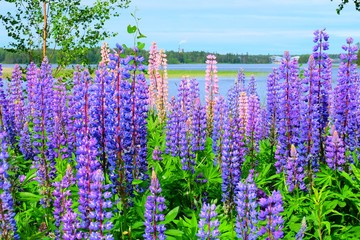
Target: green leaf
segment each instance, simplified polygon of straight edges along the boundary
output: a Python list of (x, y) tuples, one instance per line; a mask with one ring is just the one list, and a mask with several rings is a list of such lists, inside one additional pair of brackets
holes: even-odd
[(134, 25), (135, 26), (128, 25), (127, 30), (128, 33), (131, 34), (135, 33), (137, 29), (138, 28)]
[(175, 229), (168, 229), (170, 230), (166, 230), (165, 233), (167, 235), (178, 237), (181, 237), (183, 235), (183, 231), (182, 231)]
[(142, 181), (144, 180), (139, 179), (135, 179), (132, 181), (132, 185), (138, 185), (144, 182)]
[(144, 222), (135, 222), (132, 226), (131, 228), (133, 229), (137, 229), (143, 227), (144, 226)]
[(140, 50), (144, 49), (145, 45), (145, 43), (139, 42), (137, 42), (137, 46), (139, 50)]
[(176, 217), (178, 213), (179, 209), (179, 207), (176, 207), (170, 211), (169, 212), (165, 217), (165, 220), (160, 224), (167, 224), (173, 221)]
[(17, 194), (17, 198), (21, 201), (37, 202), (43, 197), (39, 195), (38, 195), (28, 192), (20, 192)]

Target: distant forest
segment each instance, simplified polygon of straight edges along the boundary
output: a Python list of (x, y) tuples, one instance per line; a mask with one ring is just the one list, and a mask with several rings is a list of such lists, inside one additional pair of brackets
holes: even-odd
[[(271, 63), (270, 57), (274, 55), (262, 55), (240, 54), (226, 53), (228, 54), (221, 54), (215, 53), (218, 63), (227, 63), (254, 64), (262, 64)], [(168, 51), (166, 52), (169, 65), (170, 64), (191, 63), (205, 63), (206, 56), (211, 53), (202, 51), (183, 52), (173, 51)], [(0, 47), (0, 63), (7, 64), (26, 64), (30, 62), (30, 57), (27, 53), (22, 53), (12, 52)], [(100, 48), (95, 48), (93, 49), (89, 49), (87, 53), (88, 64), (97, 64), (100, 60)], [(56, 50), (49, 53), (49, 59), (51, 63), (56, 63), (57, 54), (61, 52)], [(307, 63), (309, 56), (309, 54), (300, 55), (299, 64)], [(39, 62), (40, 49), (37, 54), (37, 50), (34, 55), (32, 60)], [(148, 51), (143, 50), (141, 53), (147, 60), (149, 54)], [(337, 60), (340, 56), (337, 54), (330, 54), (330, 57)], [(79, 63), (75, 61), (74, 60), (73, 64)]]

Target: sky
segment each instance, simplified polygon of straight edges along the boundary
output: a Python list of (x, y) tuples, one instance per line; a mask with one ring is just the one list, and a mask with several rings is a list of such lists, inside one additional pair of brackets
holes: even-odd
[[(300, 54), (311, 53), (313, 44), (313, 30), (326, 28), (329, 35), (330, 48), (329, 53), (338, 53), (342, 51), (341, 47), (349, 36), (353, 37), (355, 42), (360, 42), (360, 12), (356, 11), (352, 1), (346, 5), (339, 16), (335, 11), (340, 0), (289, 0), (132, 0), (128, 9), (121, 9), (120, 17), (111, 19), (105, 28), (119, 33), (117, 37), (107, 41), (111, 47), (118, 43), (124, 43), (129, 46), (133, 45), (134, 39), (133, 35), (128, 34), (126, 30), (129, 24), (135, 25), (135, 21), (130, 13), (136, 13), (137, 18), (141, 18), (138, 24), (140, 31), (148, 37), (140, 40), (146, 43), (146, 47), (148, 50), (152, 42), (156, 42), (159, 48), (167, 50), (178, 50), (179, 47), (185, 51), (204, 51), (216, 53), (261, 54), (281, 54), (286, 50), (293, 54)], [(9, 41), (4, 28), (0, 25), (0, 46), (6, 45)], [(9, 8), (3, 7), (3, 11)]]

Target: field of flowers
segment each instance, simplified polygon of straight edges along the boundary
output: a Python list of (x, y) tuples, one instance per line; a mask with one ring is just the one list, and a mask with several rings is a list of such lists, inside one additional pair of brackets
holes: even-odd
[(261, 106), (253, 75), (248, 81), (241, 70), (227, 96), (219, 96), (216, 60), (212, 54), (207, 57), (205, 101), (201, 102), (198, 80), (185, 77), (179, 83), (177, 96), (168, 96), (166, 53), (155, 45), (151, 46), (147, 66), (135, 47), (130, 55), (125, 55), (125, 48), (119, 44), (111, 51), (105, 44), (102, 48), (102, 59), (93, 78), (86, 69), (78, 67), (74, 72), (73, 79), (54, 79), (50, 65), (45, 58), (39, 69), (34, 63), (28, 65), (25, 77), (19, 66), (15, 66), (11, 79), (2, 79), (0, 72), (0, 239), (161, 239), (321, 239), (360, 239), (360, 170), (358, 156), (360, 137), (360, 79), (355, 62), (357, 50), (351, 38), (346, 39), (337, 76), (331, 76), (332, 62), (326, 52), (329, 48), (329, 36), (324, 30), (314, 31), (314, 47), (306, 68), (300, 69), (298, 62), (285, 52), (281, 63), (268, 77), (267, 106)]

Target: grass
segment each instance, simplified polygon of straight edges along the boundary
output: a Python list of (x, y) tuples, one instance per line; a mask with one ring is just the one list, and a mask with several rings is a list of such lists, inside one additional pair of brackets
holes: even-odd
[[(180, 78), (184, 76), (187, 76), (197, 78), (201, 77), (204, 78), (205, 76), (205, 69), (203, 70), (168, 70), (168, 78)], [(218, 74), (218, 77), (229, 77), (236, 78), (238, 74), (238, 71), (223, 71), (219, 70), (217, 74)], [(246, 72), (245, 70), (245, 75), (247, 76), (251, 76), (252, 74), (255, 76), (267, 76), (267, 73), (263, 72)]]
[[(205, 69), (203, 70), (168, 70), (168, 78), (182, 78), (183, 76), (187, 76), (191, 78), (204, 78), (205, 76)], [(227, 70), (223, 71), (219, 70), (217, 74), (218, 74), (218, 77), (223, 77), (236, 78), (238, 73), (237, 71), (231, 71)], [(63, 69), (53, 77), (69, 77), (71, 78), (73, 74), (73, 70), (71, 69)], [(13, 69), (11, 68), (3, 68), (3, 76), (2, 76), (4, 79), (9, 78), (11, 78), (12, 73)], [(251, 75), (264, 77), (268, 74), (264, 72), (246, 72), (245, 70), (245, 75), (248, 77), (252, 76)], [(53, 70), (54, 75), (56, 70)]]

